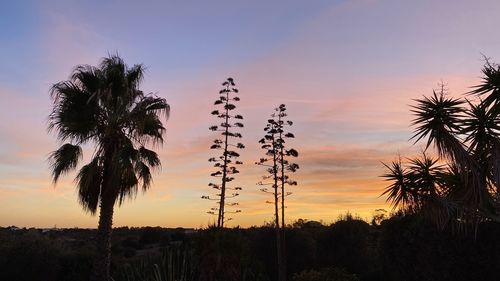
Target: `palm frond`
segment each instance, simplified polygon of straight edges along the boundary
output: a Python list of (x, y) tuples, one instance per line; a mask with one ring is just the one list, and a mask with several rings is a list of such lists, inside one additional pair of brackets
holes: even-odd
[(157, 114), (151, 113), (147, 113), (140, 119), (133, 120), (133, 124), (132, 137), (136, 139), (140, 143), (151, 143), (154, 145), (161, 145), (163, 142), (163, 136), (166, 130), (161, 120), (159, 119)]
[(63, 145), (58, 149), (50, 154), (49, 159), (50, 164), (54, 183), (56, 183), (61, 175), (66, 173), (73, 169), (77, 166), (78, 162), (82, 156), (82, 150), (80, 146), (67, 143)]
[(469, 144), (469, 151), (478, 154), (483, 154), (483, 151), (486, 151), (492, 140), (499, 137), (499, 133), (500, 127), (495, 117), (482, 106), (473, 104), (471, 102), (467, 101), (469, 105), (469, 109), (465, 111), (465, 115), (461, 123), (461, 133), (466, 135), (465, 142)]
[(136, 175), (135, 170), (132, 163), (127, 160), (121, 162), (120, 168), (118, 189), (118, 201), (120, 205), (124, 202), (125, 198), (134, 198), (137, 194), (139, 181)]
[(90, 212), (91, 214), (95, 214), (97, 209), (101, 193), (103, 176), (102, 167), (99, 157), (95, 157), (89, 164), (83, 166), (76, 177), (75, 181), (78, 187), (78, 198), (80, 203), (86, 211)]
[(422, 157), (419, 158), (409, 159), (409, 172), (407, 176), (411, 178), (411, 181), (416, 191), (420, 197), (436, 197), (440, 196), (442, 192), (440, 188), (442, 184), (444, 171), (445, 171), (443, 165), (438, 164), (439, 160), (436, 158), (432, 158), (423, 153)]
[(96, 128), (99, 122), (100, 110), (96, 99), (93, 98), (91, 93), (81, 89), (78, 85), (70, 81), (66, 81), (55, 84), (51, 89), (54, 105), (53, 110), (49, 116), (49, 131), (56, 129), (58, 134), (58, 138), (63, 141), (68, 140), (80, 143), (86, 142), (89, 138), (95, 134)]
[(443, 91), (439, 92), (433, 91), (433, 94), (430, 98), (425, 96), (421, 99), (416, 99), (417, 105), (412, 106), (412, 112), (416, 116), (410, 125), (416, 126), (415, 132), (411, 139), (415, 139), (415, 143), (426, 137), (428, 137), (426, 147), (428, 148), (434, 142), (440, 156), (448, 156), (454, 159), (463, 155), (463, 148), (460, 142), (454, 135), (460, 131), (459, 122), (463, 110), (461, 106), (463, 102), (457, 99), (447, 97)]
[(146, 147), (141, 146), (138, 151), (141, 160), (142, 159), (149, 167), (154, 168), (158, 168), (161, 166), (161, 162), (157, 153), (151, 150), (144, 148)]
[(487, 58), (482, 70), (483, 75), (482, 79), (482, 83), (474, 87), (469, 93), (475, 95), (482, 96), (486, 95), (487, 96), (483, 99), (482, 106), (489, 109), (497, 116), (499, 112), (500, 90), (500, 66), (496, 64), (491, 63)]
[(384, 191), (380, 196), (387, 196), (386, 201), (391, 203), (394, 208), (400, 207), (400, 208), (404, 209), (414, 204), (413, 196), (411, 190), (411, 188), (407, 179), (407, 173), (402, 164), (400, 158), (398, 161), (394, 161), (389, 165), (382, 163), (389, 171), (381, 176), (387, 181), (392, 182)]
[(138, 161), (140, 162), (137, 162), (135, 167), (135, 171), (138, 177), (138, 179), (142, 181), (142, 187), (143, 191), (146, 191), (151, 185), (152, 181), (152, 177), (150, 169), (144, 162)]
[(148, 114), (154, 113), (161, 116), (162, 114), (167, 120), (170, 112), (170, 107), (164, 98), (149, 95), (143, 97), (138, 100), (133, 108), (130, 113), (130, 119), (134, 120), (138, 119)]
[(93, 66), (87, 65), (78, 65), (74, 70), (70, 78), (76, 85), (87, 92), (92, 93), (96, 93), (100, 89), (102, 81), (102, 75), (99, 69)]
[(129, 88), (134, 89), (138, 88), (143, 79), (144, 75), (144, 71), (145, 69), (143, 65), (142, 64), (139, 64), (135, 65), (127, 71), (126, 78), (128, 85)]

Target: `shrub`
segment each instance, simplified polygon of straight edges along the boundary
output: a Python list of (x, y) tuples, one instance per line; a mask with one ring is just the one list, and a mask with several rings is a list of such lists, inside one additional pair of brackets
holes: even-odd
[(348, 273), (348, 272), (342, 269), (336, 268), (327, 268), (320, 270), (306, 270), (294, 275), (292, 279), (294, 281), (358, 281), (360, 280), (356, 275)]

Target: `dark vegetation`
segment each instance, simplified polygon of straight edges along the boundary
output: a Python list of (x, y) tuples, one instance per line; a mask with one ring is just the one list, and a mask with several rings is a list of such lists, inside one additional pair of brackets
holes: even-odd
[[(459, 280), (497, 280), (500, 263), (500, 223), (484, 222), (479, 224), (476, 238), (471, 234), (458, 234), (450, 229), (441, 230), (428, 220), (418, 215), (397, 215), (382, 221), (380, 225), (372, 225), (349, 215), (331, 225), (323, 225), (318, 222), (301, 220), (286, 228), (288, 280), (301, 281), (408, 280)], [(277, 280), (276, 269), (275, 233), (273, 227), (254, 227), (246, 229), (218, 229), (212, 228), (196, 231), (188, 229), (167, 229), (155, 227), (139, 228), (116, 228), (113, 233), (111, 274), (115, 281), (130, 280)], [(2, 280), (45, 280), (88, 280), (94, 254), (92, 239), (96, 234), (96, 230), (76, 229), (53, 230), (45, 232), (35, 229), (12, 230), (5, 228), (0, 230), (0, 276)]]
[(441, 226), (452, 225), (458, 228), (475, 228), (479, 222), (499, 221), (500, 206), (500, 66), (486, 59), (481, 83), (463, 96), (458, 98), (450, 95), (444, 85), (430, 95), (414, 100), (415, 104), (412, 106), (414, 133), (413, 138), (415, 142), (424, 141), (426, 150), (434, 149), (436, 156), (431, 156), (425, 150), (420, 158), (410, 158), (405, 161), (399, 159), (386, 166), (389, 172), (383, 176), (392, 183), (383, 192), (394, 206), (407, 213), (416, 213), (423, 214)]

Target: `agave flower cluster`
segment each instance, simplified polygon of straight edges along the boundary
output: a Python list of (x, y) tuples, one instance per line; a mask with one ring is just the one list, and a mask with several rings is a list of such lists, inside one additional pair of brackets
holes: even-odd
[(238, 186), (234, 187), (228, 186), (234, 179), (233, 175), (239, 173), (237, 166), (243, 164), (242, 162), (237, 160), (240, 155), (236, 150), (245, 148), (244, 144), (233, 140), (242, 138), (242, 134), (234, 130), (244, 126), (241, 121), (243, 118), (241, 115), (232, 113), (236, 108), (235, 102), (241, 101), (236, 95), (238, 91), (232, 78), (228, 78), (225, 82), (222, 83), (223, 89), (220, 90), (219, 97), (213, 104), (221, 109), (210, 112), (220, 120), (220, 125), (215, 125), (208, 128), (212, 131), (220, 132), (221, 137), (214, 140), (210, 148), (219, 151), (218, 157), (211, 157), (208, 161), (212, 163), (216, 171), (210, 174), (211, 176), (217, 178), (218, 182), (207, 184), (211, 187), (216, 190), (216, 194), (209, 196), (202, 196), (203, 199), (212, 200), (216, 201), (217, 206), (210, 209), (209, 214), (217, 215), (217, 227), (224, 227), (224, 223), (232, 219), (225, 216), (228, 213), (238, 213), (242, 211), (240, 209), (229, 211), (225, 207), (239, 206), (238, 202), (233, 202), (228, 200), (239, 196), (239, 191), (243, 189)]
[[(291, 179), (288, 174), (296, 172), (299, 168), (298, 164), (291, 162), (289, 158), (298, 156), (298, 152), (292, 148), (286, 148), (286, 139), (290, 139), (295, 137), (291, 132), (285, 132), (285, 126), (289, 126), (294, 125), (292, 121), (286, 119), (286, 107), (283, 103), (279, 107), (275, 108), (276, 112), (271, 115), (272, 119), (268, 119), (267, 124), (264, 130), (266, 134), (259, 142), (265, 151), (267, 158), (261, 158), (256, 164), (267, 168), (268, 175), (263, 176), (263, 181), (258, 182), (258, 185), (262, 186), (261, 191), (272, 194), (274, 198), (274, 203), (277, 209), (280, 204), (281, 212), (281, 224), (284, 228), (284, 221), (285, 197), (293, 193), (286, 191), (285, 185), (294, 186), (298, 183)], [(276, 210), (276, 224), (279, 225), (278, 214)], [(270, 189), (265, 186), (270, 186)]]
[[(266, 202), (274, 204), (277, 258), (278, 270), (278, 280), (285, 280), (286, 276), (285, 221), (285, 197), (293, 193), (286, 190), (285, 185), (294, 186), (298, 183), (289, 177), (289, 173), (294, 173), (299, 169), (299, 165), (290, 161), (290, 157), (297, 157), (298, 153), (295, 149), (286, 147), (286, 140), (295, 137), (291, 132), (285, 132), (285, 126), (289, 126), (294, 125), (292, 121), (286, 119), (286, 106), (282, 103), (271, 116), (272, 118), (267, 120), (267, 124), (264, 129), (266, 135), (259, 142), (265, 151), (266, 158), (262, 158), (255, 164), (266, 167), (268, 175), (263, 176), (263, 180), (256, 184), (262, 186), (261, 191), (272, 194), (274, 200)], [(280, 221), (280, 208), (281, 210), (281, 224)]]

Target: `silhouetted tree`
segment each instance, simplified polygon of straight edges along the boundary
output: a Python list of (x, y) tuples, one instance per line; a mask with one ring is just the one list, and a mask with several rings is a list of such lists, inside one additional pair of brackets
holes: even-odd
[[(238, 91), (232, 78), (228, 78), (222, 85), (224, 88), (219, 91), (219, 98), (215, 101), (214, 105), (222, 108), (213, 111), (210, 113), (223, 121), (218, 125), (211, 126), (209, 130), (221, 132), (222, 138), (214, 139), (211, 149), (219, 150), (222, 154), (217, 157), (213, 157), (208, 160), (218, 171), (211, 173), (212, 177), (220, 178), (220, 183), (209, 183), (209, 186), (217, 190), (218, 193), (213, 196), (201, 196), (204, 199), (217, 201), (218, 206), (210, 209), (209, 214), (217, 215), (217, 227), (224, 227), (224, 223), (233, 218), (226, 218), (225, 213), (238, 213), (242, 210), (227, 211), (225, 207), (232, 206), (237, 206), (238, 202), (228, 202), (227, 199), (233, 198), (239, 195), (240, 187), (229, 187), (228, 183), (234, 180), (234, 174), (240, 173), (235, 165), (242, 165), (241, 161), (236, 160), (240, 155), (234, 150), (246, 148), (241, 142), (233, 143), (230, 138), (234, 138), (238, 139), (243, 136), (239, 133), (234, 131), (232, 128), (242, 128), (244, 124), (240, 121), (244, 118), (238, 114), (231, 114), (232, 111), (236, 109), (234, 102), (240, 101), (240, 97), (234, 96)], [(227, 190), (231, 190), (231, 194), (227, 194)], [(236, 119), (237, 121), (233, 123), (231, 119)]]
[[(439, 159), (430, 157), (424, 152), (422, 157), (408, 160), (407, 167), (402, 163), (401, 159), (392, 162), (390, 166), (386, 165), (389, 172), (382, 176), (392, 183), (383, 193), (393, 205), (398, 207), (406, 212), (417, 212), (425, 210), (430, 210), (431, 204), (446, 203), (440, 201), (446, 194), (448, 186), (445, 166), (439, 163)], [(439, 215), (438, 211), (433, 215)]]
[[(287, 173), (293, 173), (300, 167), (295, 163), (290, 162), (288, 158), (298, 156), (298, 152), (294, 149), (285, 147), (286, 139), (294, 137), (293, 133), (285, 132), (285, 126), (291, 126), (294, 122), (284, 119), (287, 117), (285, 104), (281, 104), (279, 107), (275, 108), (276, 112), (271, 115), (272, 119), (268, 119), (267, 124), (264, 130), (267, 134), (258, 142), (262, 144), (261, 148), (265, 150), (265, 155), (269, 158), (261, 158), (256, 164), (267, 168), (268, 175), (263, 176), (263, 180), (257, 183), (261, 186), (271, 185), (272, 191), (265, 187), (261, 188), (261, 191), (272, 194), (274, 198), (275, 220), (275, 224), (277, 244), (277, 256), (278, 262), (279, 280), (284, 280), (286, 277), (285, 225), (285, 197), (292, 194), (286, 191), (285, 185), (297, 185), (297, 182), (290, 179)], [(281, 207), (281, 226), (280, 228), (279, 210)]]
[(52, 85), (51, 94), (53, 101), (53, 110), (49, 117), (49, 130), (55, 130), (60, 141), (67, 142), (51, 154), (49, 158), (54, 182), (57, 182), (60, 176), (76, 168), (82, 157), (82, 145), (90, 144), (95, 147), (91, 160), (80, 169), (75, 179), (78, 191), (78, 198), (84, 210), (94, 215), (99, 208), (99, 221), (96, 239), (97, 253), (91, 280), (109, 281), (110, 260), (111, 256), (110, 245), (114, 207), (117, 202), (120, 206), (126, 198), (134, 198), (140, 186), (145, 192), (150, 186), (152, 180), (151, 169), (160, 167), (160, 159), (155, 152), (146, 148), (147, 144), (162, 144), (165, 130), (160, 115), (168, 117), (169, 107), (165, 99), (149, 94), (144, 94), (139, 88), (144, 72), (143, 65), (135, 65), (129, 68), (120, 57), (115, 55), (103, 59), (98, 67), (87, 65), (77, 66), (68, 80)]
[(384, 209), (376, 209), (372, 217), (371, 224), (373, 226), (380, 226), (383, 220), (387, 219), (387, 211)]
[(475, 223), (486, 218), (498, 220), (500, 172), (500, 127), (498, 122), (500, 111), (500, 69), (498, 65), (492, 64), (487, 60), (483, 73), (483, 82), (467, 94), (481, 97), (476, 104), (469, 100), (449, 97), (443, 85), (439, 91), (434, 91), (432, 96), (417, 99), (412, 111), (416, 116), (412, 124), (417, 126), (413, 137), (417, 141), (427, 138), (426, 148), (434, 146), (438, 155), (435, 159), (424, 154), (421, 159), (409, 159), (409, 167), (405, 167), (401, 160), (395, 161), (385, 167), (390, 171), (383, 176), (392, 183), (383, 193), (394, 206), (406, 211), (417, 211), (427, 214), (441, 224), (449, 222)]

